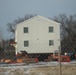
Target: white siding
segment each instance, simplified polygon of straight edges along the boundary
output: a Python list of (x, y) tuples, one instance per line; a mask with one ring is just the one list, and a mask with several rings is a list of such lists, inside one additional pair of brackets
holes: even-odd
[[(24, 51), (28, 52), (29, 53), (51, 53), (55, 51), (56, 50), (58, 50), (58, 46), (60, 46), (60, 42), (58, 41), (60, 38), (60, 27), (59, 23), (57, 23), (48, 19), (44, 18), (40, 16), (36, 16), (35, 18), (32, 18), (17, 25), (16, 32), (16, 36), (17, 48), (17, 52)], [(49, 33), (49, 26), (55, 27), (54, 28), (54, 32), (53, 33)], [(28, 40), (29, 42), (29, 47), (24, 47), (24, 41), (25, 41)], [(29, 29), (28, 33), (24, 33), (23, 31), (23, 27), (28, 27), (28, 31)], [(54, 46), (49, 46), (49, 40), (54, 40)]]

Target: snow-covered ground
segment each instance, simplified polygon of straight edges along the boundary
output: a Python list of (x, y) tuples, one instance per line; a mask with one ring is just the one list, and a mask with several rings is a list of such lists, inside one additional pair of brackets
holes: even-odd
[[(53, 73), (56, 73), (54, 71), (58, 72), (58, 70), (56, 71), (56, 69), (58, 69), (58, 68), (54, 68), (59, 65), (59, 62), (38, 62), (38, 63), (30, 63), (30, 64), (25, 64), (25, 63), (16, 63), (16, 64), (0, 64), (0, 75), (55, 75), (55, 74), (53, 74)], [(71, 61), (71, 62), (61, 62), (62, 65), (73, 65), (74, 66), (75, 65), (76, 66), (76, 61)], [(50, 69), (48, 67), (51, 67)], [(51, 74), (51, 71), (52, 71), (52, 74)], [(42, 67), (42, 68), (39, 67)], [(31, 71), (31, 70), (33, 70)], [(50, 71), (50, 70), (52, 70)], [(69, 71), (70, 72), (70, 70)], [(45, 72), (45, 71), (47, 71)], [(54, 67), (53, 66), (54, 66)], [(38, 68), (39, 68), (39, 69)], [(65, 68), (66, 69), (66, 68)], [(41, 69), (41, 70), (40, 70)], [(43, 71), (42, 70), (43, 70)], [(66, 70), (65, 70), (66, 71)], [(44, 72), (43, 71), (44, 71)], [(47, 72), (48, 71), (48, 72)]]
[[(44, 62), (32, 63), (28, 64), (24, 63), (20, 63), (10, 64), (0, 64), (0, 67), (14, 67), (19, 68), (17, 67), (21, 67), (25, 68), (23, 67), (28, 68), (34, 67), (45, 66), (55, 66), (59, 65), (59, 62), (53, 61), (55, 62)], [(76, 64), (76, 61), (73, 61), (69, 62), (61, 62), (62, 65), (67, 65)]]

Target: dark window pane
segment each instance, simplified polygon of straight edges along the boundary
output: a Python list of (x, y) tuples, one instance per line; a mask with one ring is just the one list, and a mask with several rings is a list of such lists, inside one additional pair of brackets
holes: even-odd
[(24, 47), (29, 46), (29, 41), (24, 41)]
[(49, 46), (54, 45), (54, 41), (53, 40), (49, 40)]
[(53, 27), (49, 27), (49, 32), (53, 32)]
[(24, 27), (24, 33), (28, 33), (28, 27)]

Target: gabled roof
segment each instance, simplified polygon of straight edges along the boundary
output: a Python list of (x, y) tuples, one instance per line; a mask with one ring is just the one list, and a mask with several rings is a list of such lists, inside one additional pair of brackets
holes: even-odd
[(50, 22), (53, 22), (60, 25), (61, 24), (50, 19), (43, 17), (39, 15), (37, 15), (33, 17), (26, 20), (22, 22), (17, 24), (18, 25), (25, 22), (25, 23), (30, 21), (34, 19), (36, 19), (38, 21), (42, 19), (46, 20)]

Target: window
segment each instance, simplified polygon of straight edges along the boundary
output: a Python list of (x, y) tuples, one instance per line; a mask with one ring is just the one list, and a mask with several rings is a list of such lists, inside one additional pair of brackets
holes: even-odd
[(23, 31), (24, 29), (24, 33), (28, 33), (28, 27), (24, 27)]
[(53, 27), (49, 27), (49, 32), (53, 32), (54, 28), (53, 30)]
[(29, 41), (24, 41), (24, 47), (30, 46), (29, 45)]
[(50, 46), (54, 45), (54, 41), (53, 40), (49, 40), (49, 46)]

